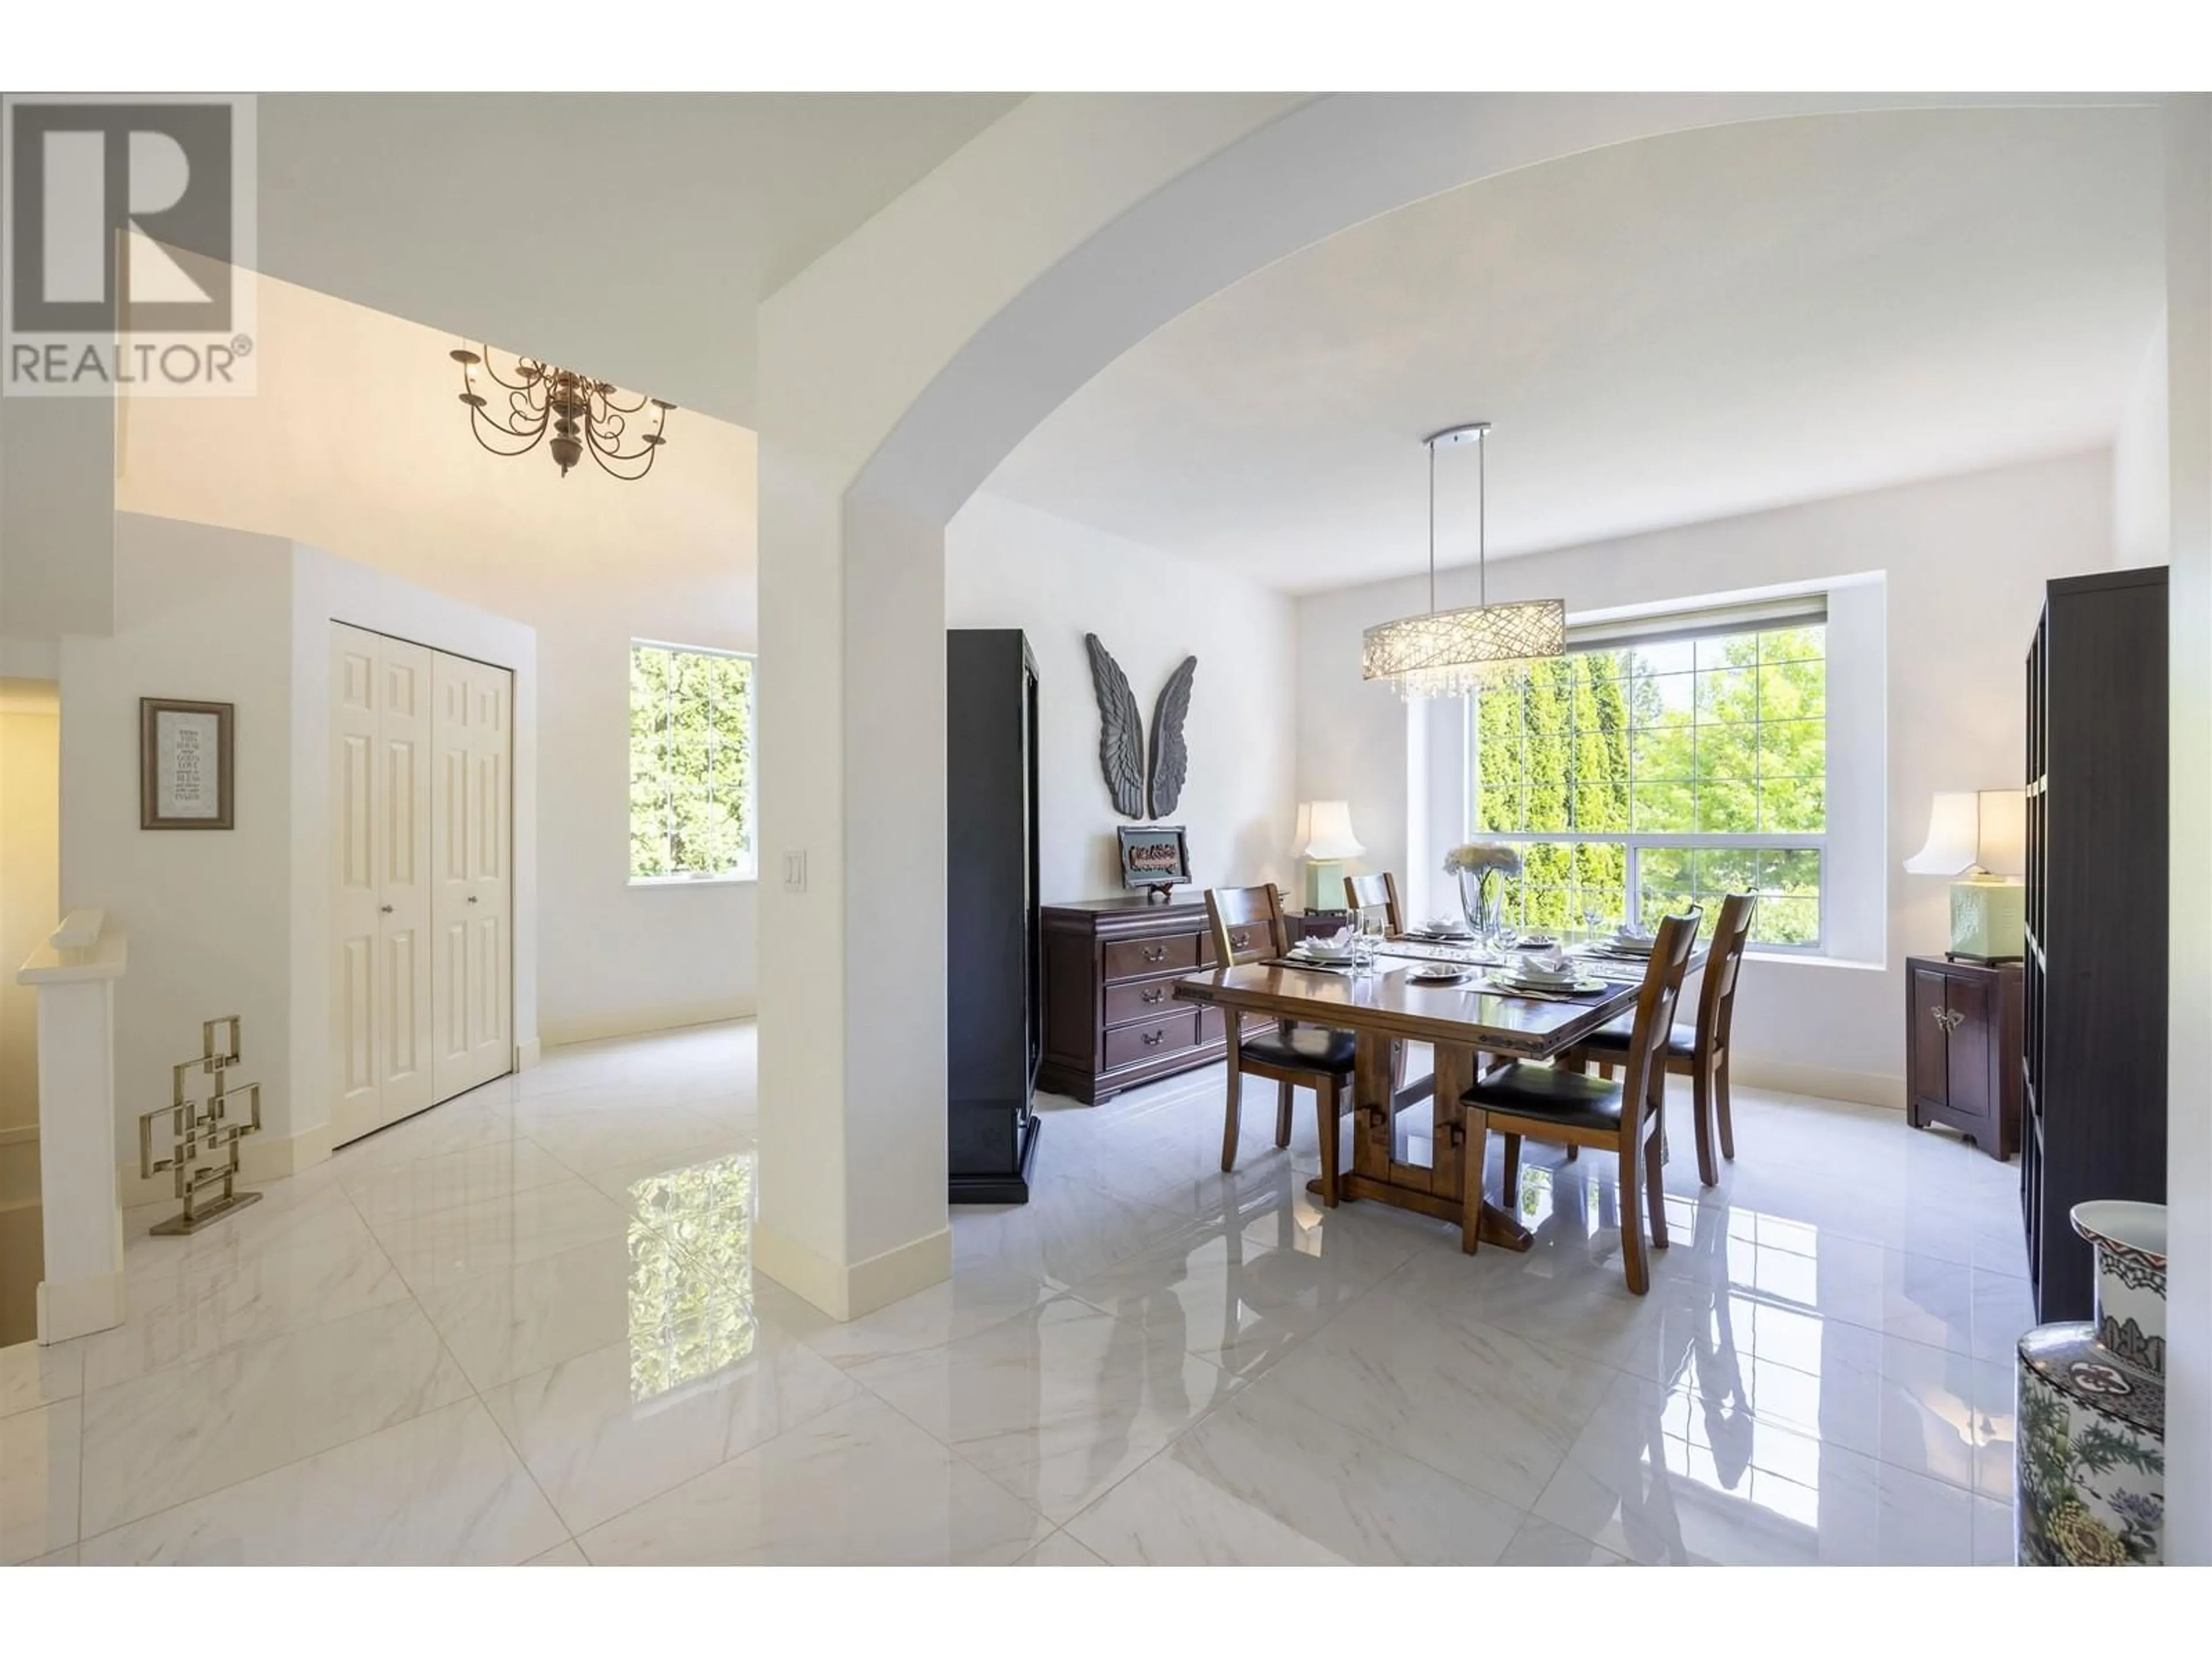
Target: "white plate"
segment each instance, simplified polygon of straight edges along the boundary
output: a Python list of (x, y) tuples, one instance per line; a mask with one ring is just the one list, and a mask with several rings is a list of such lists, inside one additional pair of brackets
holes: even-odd
[(1431, 987), (1446, 986), (1462, 982), (1473, 976), (1470, 970), (1463, 969), (1426, 969), (1411, 973), (1407, 975), (1407, 981), (1413, 984)]

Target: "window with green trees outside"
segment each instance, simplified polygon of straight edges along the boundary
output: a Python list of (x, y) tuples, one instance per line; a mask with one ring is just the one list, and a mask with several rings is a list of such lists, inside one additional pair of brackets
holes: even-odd
[(756, 870), (752, 760), (754, 659), (743, 654), (640, 641), (633, 643), (630, 661), (630, 880), (636, 881), (752, 878)]
[(1505, 920), (1522, 927), (1578, 927), (1595, 918), (1609, 926), (1632, 913), (1646, 926), (1690, 902), (1703, 904), (1710, 929), (1724, 894), (1748, 890), (1760, 896), (1752, 942), (1761, 948), (1817, 951), (1822, 945), (1827, 726), (1825, 624), (1814, 623), (1583, 649), (1535, 664), (1526, 684), (1482, 690), (1471, 697), (1470, 833), (1522, 845), (1524, 872), (1504, 889)]

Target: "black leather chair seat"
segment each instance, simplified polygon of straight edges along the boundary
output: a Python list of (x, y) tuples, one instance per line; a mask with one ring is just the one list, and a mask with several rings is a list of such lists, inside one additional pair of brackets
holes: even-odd
[[(1577, 1046), (1599, 1051), (1626, 1053), (1632, 1045), (1634, 1018), (1632, 1012), (1613, 1020), (1580, 1041)], [(1685, 1059), (1695, 1057), (1695, 1027), (1678, 1023), (1671, 1026), (1667, 1051), (1670, 1056)]]
[(1292, 1069), (1333, 1073), (1350, 1070), (1353, 1066), (1357, 1039), (1352, 1032), (1294, 1024), (1286, 1038), (1275, 1030), (1244, 1037), (1241, 1045), (1242, 1055), (1262, 1063)]
[(1565, 1127), (1616, 1133), (1621, 1126), (1622, 1085), (1535, 1063), (1513, 1062), (1490, 1074), (1462, 1095), (1463, 1105), (1544, 1120)]

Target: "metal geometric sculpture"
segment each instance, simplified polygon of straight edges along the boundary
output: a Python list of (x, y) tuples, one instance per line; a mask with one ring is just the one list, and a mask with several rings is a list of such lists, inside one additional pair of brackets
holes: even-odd
[[(141, 1176), (174, 1170), (174, 1195), (184, 1202), (182, 1213), (150, 1229), (156, 1235), (189, 1235), (218, 1218), (262, 1199), (259, 1191), (237, 1192), (234, 1182), (240, 1171), (239, 1140), (262, 1129), (258, 1083), (231, 1086), (227, 1073), (241, 1060), (240, 1018), (234, 1015), (204, 1022), (202, 1056), (173, 1066), (173, 1102), (168, 1107), (140, 1115)], [(193, 1101), (186, 1093), (185, 1073), (196, 1070), (215, 1078), (215, 1087), (204, 1103)], [(168, 1156), (156, 1161), (152, 1152), (154, 1120), (169, 1117), (173, 1143)], [(220, 1185), (221, 1196), (203, 1207), (198, 1200), (204, 1189)], [(232, 1105), (243, 1099), (246, 1115), (243, 1122), (232, 1119)], [(216, 1031), (228, 1026), (228, 1042), (218, 1052)], [(220, 1162), (201, 1163), (203, 1154), (224, 1154)]]
[(1148, 780), (1151, 816), (1156, 818), (1174, 811), (1188, 775), (1188, 753), (1183, 733), (1197, 659), (1188, 656), (1170, 677), (1155, 705), (1150, 765), (1147, 769), (1143, 719), (1125, 674), (1094, 633), (1085, 635), (1102, 723), (1100, 750), (1102, 773), (1116, 811), (1127, 818), (1146, 817)]

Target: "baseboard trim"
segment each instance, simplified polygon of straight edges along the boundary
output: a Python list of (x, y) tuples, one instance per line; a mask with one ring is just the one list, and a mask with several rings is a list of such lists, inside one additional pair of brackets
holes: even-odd
[(1738, 1053), (1729, 1060), (1730, 1080), (1747, 1087), (1765, 1088), (1899, 1110), (1907, 1105), (1905, 1082), (1901, 1076), (1863, 1073), (1759, 1058)]
[(515, 1069), (519, 1072), (532, 1068), (542, 1063), (542, 1041), (534, 1039), (517, 1045), (515, 1059)]
[(750, 999), (725, 999), (701, 1004), (564, 1020), (539, 1020), (539, 1042), (544, 1048), (756, 1018), (757, 1004)]
[[(326, 1123), (311, 1127), (289, 1138), (251, 1137), (240, 1143), (240, 1183), (249, 1186), (286, 1178), (328, 1161), (332, 1154), (333, 1126)], [(121, 1201), (125, 1208), (174, 1200), (174, 1175), (170, 1171), (146, 1178), (134, 1163), (118, 1168), (118, 1185)]]
[(757, 1224), (753, 1239), (756, 1268), (841, 1322), (857, 1319), (951, 1278), (952, 1233), (949, 1226), (850, 1266), (840, 1264), (764, 1224)]
[(119, 1271), (64, 1283), (41, 1281), (36, 1293), (37, 1342), (50, 1345), (110, 1328), (125, 1322), (125, 1275)]

